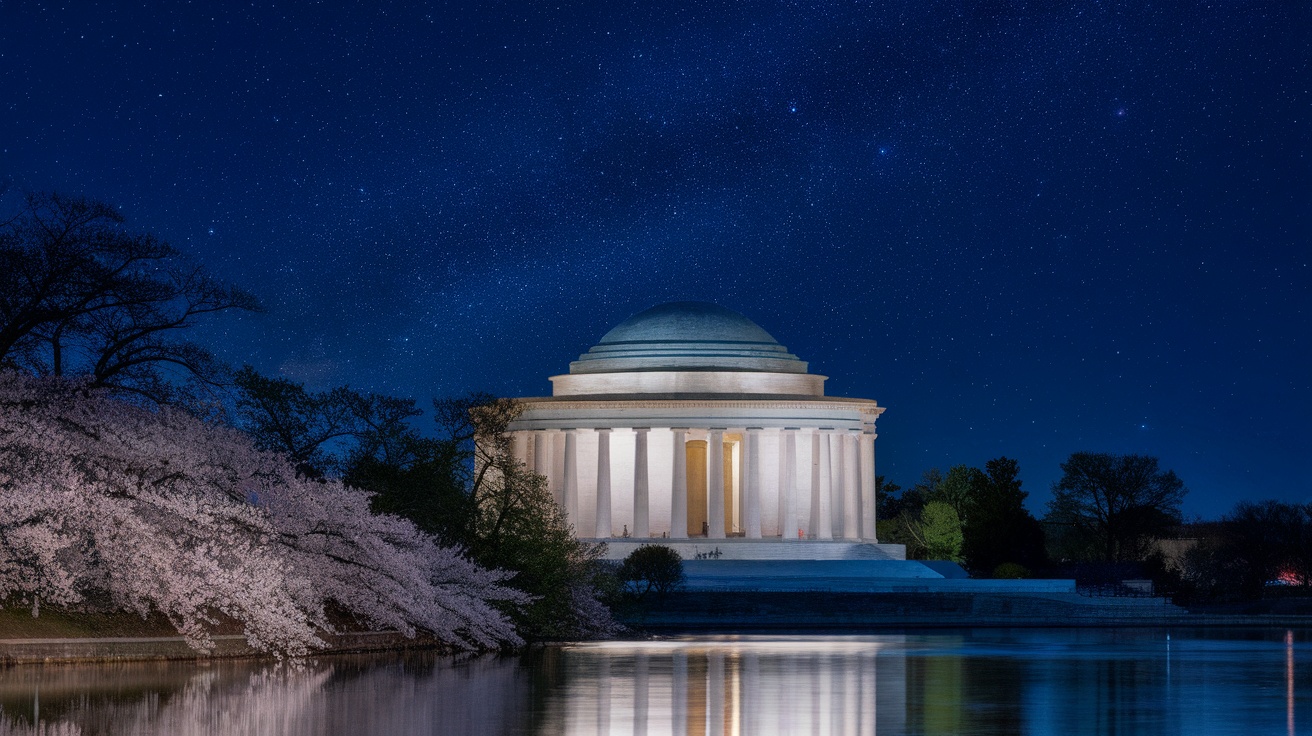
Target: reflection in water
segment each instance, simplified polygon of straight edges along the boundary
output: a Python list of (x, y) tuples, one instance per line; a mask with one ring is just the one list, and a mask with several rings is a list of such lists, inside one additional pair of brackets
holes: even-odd
[(1309, 653), (1307, 631), (1121, 630), (982, 630), (846, 637), (707, 637), (546, 647), (522, 657), (445, 658), (432, 654), (384, 654), (354, 657), (328, 657), (287, 666), (260, 662), (164, 663), (73, 666), (19, 666), (0, 669), (0, 735), (78, 736), (130, 734), (412, 735), (416, 734), (832, 734), (1237, 734), (1298, 733), (1296, 714), (1312, 697), (1305, 661)]
[(40, 734), (168, 734), (178, 736), (268, 734), (302, 735), (440, 733), (499, 734), (523, 731), (525, 714), (518, 706), (528, 700), (528, 678), (517, 660), (482, 658), (460, 663), (433, 656), (392, 655), (385, 657), (334, 657), (294, 665), (224, 661), (198, 665), (186, 663), (143, 663), (85, 666), (12, 667), (0, 674), (0, 735), (32, 734), (34, 719)]
[(1286, 631), (1285, 635), (1286, 655), (1286, 711), (1287, 733), (1291, 736), (1295, 733), (1294, 722), (1294, 662), (1293, 631)]
[(901, 733), (906, 730), (905, 691), (906, 660), (902, 637), (810, 637), (794, 639), (753, 637), (587, 644), (562, 647), (552, 668), (562, 686), (544, 701), (544, 721), (550, 732), (574, 734), (706, 734), (716, 736), (756, 734), (846, 734)]

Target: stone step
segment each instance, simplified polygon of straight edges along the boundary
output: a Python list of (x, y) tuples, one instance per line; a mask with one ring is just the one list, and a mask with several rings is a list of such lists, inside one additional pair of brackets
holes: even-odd
[(751, 540), (735, 538), (717, 540), (697, 539), (680, 540), (672, 539), (656, 539), (642, 540), (628, 538), (586, 539), (582, 541), (605, 543), (608, 547), (603, 559), (622, 560), (643, 544), (661, 545), (676, 550), (684, 560), (712, 559), (737, 560), (905, 560), (905, 549), (904, 545), (882, 544), (845, 540), (823, 541), (816, 540), (782, 541), (777, 539)]

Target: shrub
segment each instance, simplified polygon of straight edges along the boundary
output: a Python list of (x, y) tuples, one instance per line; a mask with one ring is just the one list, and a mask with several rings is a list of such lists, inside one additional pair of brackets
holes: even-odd
[(678, 553), (671, 548), (659, 545), (642, 545), (626, 557), (621, 564), (618, 575), (627, 590), (641, 598), (654, 589), (660, 596), (682, 585), (684, 578), (682, 559)]
[(1024, 566), (1017, 563), (1005, 562), (996, 566), (992, 572), (992, 577), (996, 579), (1027, 579), (1032, 576), (1032, 572)]

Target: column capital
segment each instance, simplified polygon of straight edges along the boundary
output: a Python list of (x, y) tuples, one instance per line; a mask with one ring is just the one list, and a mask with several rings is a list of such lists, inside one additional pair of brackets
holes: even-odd
[(612, 428), (605, 427), (603, 428), (593, 428), (593, 431), (597, 433), (604, 433), (608, 434), (612, 432)]
[(651, 427), (635, 427), (631, 429), (635, 433), (648, 433), (651, 429)]

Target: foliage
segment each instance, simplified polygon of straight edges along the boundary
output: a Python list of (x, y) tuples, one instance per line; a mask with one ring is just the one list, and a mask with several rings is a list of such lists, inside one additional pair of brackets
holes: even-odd
[(292, 460), (304, 475), (319, 477), (341, 470), (353, 459), (370, 458), (385, 464), (401, 464), (417, 449), (413, 442), (418, 438), (408, 421), (421, 413), (413, 400), (358, 392), (344, 386), (321, 392), (309, 392), (303, 384), (286, 379), (265, 377), (246, 365), (234, 375), (236, 416), (239, 424), (253, 439), (260, 449), (282, 453)]
[(1097, 559), (1120, 562), (1143, 559), (1147, 552), (1147, 542), (1180, 522), (1180, 506), (1186, 491), (1183, 483), (1173, 471), (1160, 471), (1157, 457), (1078, 452), (1072, 454), (1062, 466), (1063, 476), (1053, 487), (1053, 499), (1049, 502), (1047, 521), (1054, 526), (1091, 540), (1096, 545), (1088, 550)]
[(348, 468), (343, 480), (346, 484), (373, 492), (372, 508), (375, 513), (390, 513), (409, 519), (421, 529), (448, 544), (465, 546), (473, 537), (473, 527), (476, 516), (473, 499), (460, 480), (462, 459), (453, 444), (430, 438), (420, 437), (416, 434), (399, 443), (401, 450), (388, 460), (370, 455), (357, 455)]
[(409, 421), (420, 413), (409, 400), (357, 392), (344, 386), (317, 393), (286, 379), (264, 377), (247, 367), (237, 375), (239, 419), (261, 447), (289, 454), (303, 473), (317, 478), (340, 470), (346, 483), (374, 494), (373, 511), (400, 514), (447, 544), (458, 545), (482, 565), (515, 573), (508, 584), (532, 597), (529, 605), (506, 605), (505, 610), (526, 637), (533, 639), (581, 638), (612, 630), (609, 612), (598, 601), (596, 586), (600, 551), (575, 539), (543, 478), (528, 471), (514, 459), (506, 427), (519, 413), (518, 403), (484, 394), (433, 401), (439, 437), (422, 437)]
[(876, 513), (877, 520), (891, 519), (900, 515), (903, 509), (901, 497), (897, 494), (902, 490), (898, 484), (887, 482), (883, 475), (877, 475), (875, 483)]
[(1032, 569), (1045, 567), (1048, 563), (1042, 526), (1023, 506), (1027, 494), (1021, 487), (1018, 464), (1012, 458), (1000, 457), (988, 461), (983, 472), (971, 468), (969, 475), (970, 487), (966, 504), (968, 511), (963, 527), (963, 556), (967, 567), (978, 574), (991, 571), (1003, 563), (1012, 562)]
[(968, 522), (974, 499), (975, 493), (986, 480), (983, 474), (978, 469), (963, 465), (957, 465), (950, 468), (948, 472), (934, 488), (926, 493), (926, 501), (939, 501), (949, 504), (956, 512), (963, 525)]
[(1202, 599), (1259, 599), (1271, 588), (1306, 586), (1312, 579), (1312, 505), (1291, 504), (1273, 500), (1259, 502), (1241, 501), (1222, 519), (1219, 536), (1203, 540), (1185, 555), (1183, 577)]
[(1008, 562), (1004, 562), (993, 568), (991, 576), (996, 579), (1029, 579), (1032, 575), (1031, 570), (1024, 566), (1016, 563)]
[(925, 559), (961, 562), (961, 550), (963, 539), (961, 522), (953, 506), (943, 501), (931, 501), (924, 506), (916, 523), (909, 525), (910, 532), (924, 550)]
[(619, 578), (625, 585), (627, 590), (641, 598), (653, 589), (661, 596), (679, 587), (684, 581), (683, 560), (675, 550), (662, 545), (643, 544), (623, 559), (618, 574)]
[(394, 627), (410, 635), (421, 629), (457, 645), (487, 647), (519, 641), (509, 621), (490, 602), (512, 607), (526, 602), (524, 595), (501, 586), (506, 574), (482, 569), (396, 516), (370, 514), (368, 495), (333, 481), (317, 482), (300, 476), (282, 457), (257, 450), (246, 437), (232, 430), (207, 425), (188, 414), (166, 407), (153, 412), (116, 400), (99, 390), (57, 379), (36, 379), (0, 372), (0, 602), (24, 602), (39, 613), (39, 602), (164, 614), (194, 647), (208, 649), (211, 625), (226, 618), (240, 622), (251, 645), (263, 649), (299, 655), (320, 644), (319, 633), (330, 630), (324, 607), (337, 607), (372, 627)]
[(201, 268), (185, 263), (175, 249), (152, 235), (133, 233), (123, 228), (124, 217), (106, 204), (48, 193), (28, 196), (20, 213), (0, 225), (0, 365), (38, 375), (88, 377), (88, 386), (106, 388), (152, 403), (185, 403), (195, 406), (224, 375), (225, 368), (204, 348), (178, 336), (206, 316), (231, 310), (256, 311), (261, 307), (251, 294), (216, 280)]
[(533, 597), (531, 604), (511, 611), (522, 635), (531, 640), (550, 640), (590, 638), (611, 633), (618, 627), (601, 601), (597, 578), (605, 573), (599, 564), (605, 546), (587, 544), (576, 538), (547, 486), (547, 479), (528, 470), (513, 455), (507, 425), (519, 415), (520, 405), (513, 400), (474, 394), (466, 399), (434, 401), (436, 415), (447, 441), (468, 455), (472, 462), (462, 464), (475, 517), (467, 543), (473, 557), (485, 565), (517, 572), (508, 583)]
[(924, 541), (922, 514), (928, 503), (942, 503), (952, 508), (961, 524), (962, 545), (959, 560), (977, 574), (986, 574), (1002, 562), (1016, 562), (1036, 569), (1047, 565), (1043, 528), (1024, 507), (1025, 494), (1018, 478), (1018, 466), (1014, 460), (1001, 457), (989, 461), (983, 470), (963, 465), (954, 466), (945, 474), (937, 469), (926, 470), (919, 482), (896, 497), (897, 485), (888, 484), (887, 491), (881, 476), (876, 483), (878, 504), (877, 533), (880, 541), (906, 545), (909, 559), (934, 558)]

